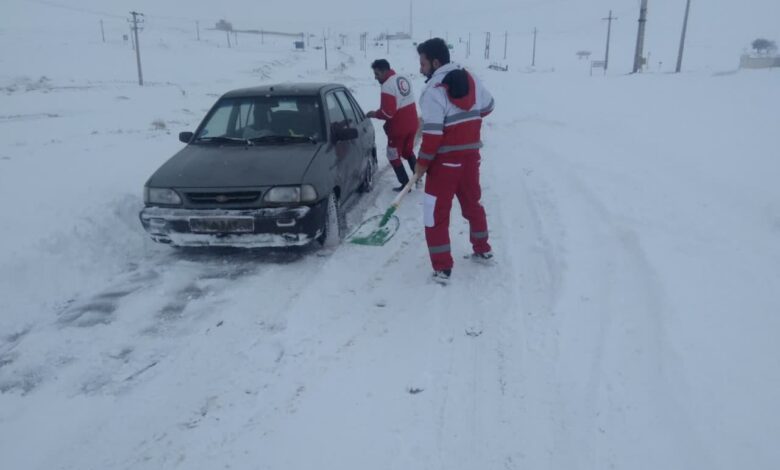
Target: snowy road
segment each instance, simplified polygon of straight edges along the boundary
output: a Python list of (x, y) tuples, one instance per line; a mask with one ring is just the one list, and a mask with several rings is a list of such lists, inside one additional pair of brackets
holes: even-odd
[[(96, 80), (62, 63), (49, 78), (0, 76), (0, 198), (14, 202), (4, 214), (0, 261), (0, 453), (13, 469), (309, 469), (313, 468), (434, 469), (776, 469), (780, 456), (772, 439), (780, 433), (777, 290), (780, 285), (780, 188), (774, 181), (780, 169), (773, 153), (778, 96), (772, 76), (749, 73), (589, 77), (576, 71), (529, 73), (489, 71), (481, 61), (470, 64), (494, 92), (498, 108), (485, 124), (482, 181), (496, 263), (486, 266), (469, 261), (468, 229), (455, 207), (451, 232), (456, 267), (449, 287), (432, 284), (421, 220), (422, 190), (411, 192), (400, 209), (401, 231), (382, 249), (344, 244), (332, 250), (176, 250), (150, 242), (137, 219), (144, 179), (180, 146), (174, 134), (192, 129), (221, 92), (249, 84), (293, 80), (343, 82), (351, 88), (367, 111), (379, 102), (367, 59), (349, 48), (331, 55), (331, 72), (322, 72), (320, 52), (290, 54), (286, 45), (245, 46), (226, 52), (214, 42), (196, 46), (177, 32), (150, 29), (159, 42), (147, 52), (151, 72), (176, 59), (183, 69), (142, 89), (114, 76), (115, 57), (95, 43), (86, 52), (100, 58)], [(383, 211), (394, 197), (392, 173), (383, 161), (375, 191), (358, 200), (348, 215), (349, 225)], [(398, 43), (390, 61), (421, 88), (413, 52)], [(204, 46), (218, 58), (214, 70), (193, 66)], [(29, 70), (50, 65), (32, 61)]]

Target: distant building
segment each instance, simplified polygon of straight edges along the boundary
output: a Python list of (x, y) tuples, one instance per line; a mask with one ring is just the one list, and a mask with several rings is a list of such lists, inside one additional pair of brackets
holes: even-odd
[(399, 32), (392, 34), (382, 33), (374, 39), (378, 41), (383, 41), (388, 39), (393, 40), (407, 40), (411, 39), (411, 35), (407, 33), (403, 32)]
[(748, 54), (743, 54), (740, 59), (740, 68), (751, 69), (762, 69), (767, 68), (780, 67), (780, 56), (752, 56)]
[(232, 24), (224, 19), (220, 19), (217, 23), (216, 22), (215, 29), (225, 31), (232, 31), (233, 29)]

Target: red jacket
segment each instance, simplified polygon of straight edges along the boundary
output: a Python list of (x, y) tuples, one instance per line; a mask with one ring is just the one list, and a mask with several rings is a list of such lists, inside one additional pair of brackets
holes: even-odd
[(475, 151), (482, 147), (481, 128), (482, 118), (488, 115), (494, 109), (494, 100), (485, 87), (472, 75), (455, 64), (449, 63), (437, 69), (422, 92), (420, 102), (423, 119), (423, 139), (419, 154), (418, 163), (427, 166), (439, 155), (453, 154), (454, 152)]
[(405, 77), (397, 74), (391, 69), (389, 75), (381, 85), (381, 93), (380, 108), (375, 113), (376, 118), (387, 121), (384, 126), (385, 133), (389, 136), (402, 136), (416, 133), (418, 128), (418, 116), (415, 101), (415, 97), (409, 80)]

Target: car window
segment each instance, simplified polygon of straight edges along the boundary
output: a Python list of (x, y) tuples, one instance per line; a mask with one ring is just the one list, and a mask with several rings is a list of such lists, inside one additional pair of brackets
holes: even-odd
[(254, 121), (252, 113), (253, 103), (251, 102), (241, 102), (237, 108), (237, 117), (231, 130), (230, 134), (235, 135), (239, 134), (242, 130), (248, 126), (252, 125)]
[(299, 100), (295, 98), (281, 98), (283, 99), (278, 99), (276, 105), (271, 108), (272, 112), (279, 111), (299, 111), (299, 105), (298, 107)]
[[(279, 98), (269, 104), (267, 109), (268, 119), (267, 127), (275, 135), (303, 137), (311, 137), (318, 141), (322, 134), (320, 103), (316, 97), (298, 96), (296, 97)], [(263, 106), (264, 102), (258, 102), (256, 106)], [(260, 118), (260, 112), (254, 114)]]
[(366, 119), (365, 118), (365, 114), (362, 109), (359, 105), (354, 97), (354, 96), (349, 93), (347, 93), (348, 96), (355, 112), (359, 120), (359, 122), (361, 122)]
[(346, 117), (334, 94), (330, 93), (326, 95), (326, 102), (327, 110), (330, 122), (334, 124), (339, 124), (343, 125), (346, 121)]
[(356, 125), (358, 121), (357, 117), (344, 91), (340, 90), (335, 92), (335, 95), (344, 111), (349, 122), (349, 127)]
[(229, 121), (233, 107), (231, 106), (219, 106), (213, 113), (208, 121), (208, 125), (203, 128), (199, 134), (200, 137), (225, 135), (227, 130)]
[(317, 96), (296, 96), (284, 97), (265, 96), (251, 97), (229, 98), (221, 100), (205, 121), (195, 139), (226, 137), (241, 140), (255, 139), (272, 136), (310, 137), (321, 141), (323, 134), (321, 106)]

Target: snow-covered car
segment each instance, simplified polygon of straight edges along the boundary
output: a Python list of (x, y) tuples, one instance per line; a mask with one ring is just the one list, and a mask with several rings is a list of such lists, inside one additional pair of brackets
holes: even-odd
[(377, 165), (374, 128), (349, 90), (338, 84), (285, 84), (236, 90), (226, 93), (213, 106), (195, 132), (182, 132), (178, 138), (187, 145), (159, 168), (149, 179), (144, 188), (144, 208), (140, 214), (141, 224), (155, 241), (176, 246), (218, 246), (273, 247), (306, 245), (316, 240), (325, 245), (338, 244), (344, 230), (342, 207), (353, 195), (371, 190)]

